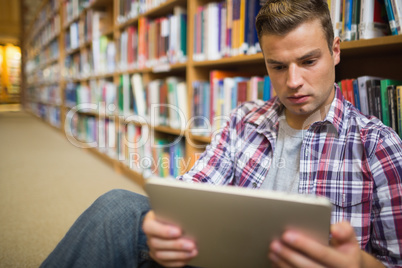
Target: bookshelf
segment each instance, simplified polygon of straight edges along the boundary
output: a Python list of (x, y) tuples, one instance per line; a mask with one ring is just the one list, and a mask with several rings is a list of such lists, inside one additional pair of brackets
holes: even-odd
[[(118, 172), (126, 174), (142, 185), (146, 177), (150, 175), (150, 168), (164, 155), (155, 156), (155, 148), (149, 143), (157, 141), (162, 144), (164, 139), (171, 141), (180, 140), (183, 159), (180, 172), (188, 170), (211, 140), (211, 136), (199, 135), (189, 129), (188, 124), (184, 128), (168, 125), (155, 124), (145, 115), (139, 114), (140, 105), (136, 104), (132, 86), (134, 74), (140, 74), (142, 86), (147, 87), (152, 82), (161, 88), (173, 79), (186, 86), (185, 102), (190, 116), (192, 112), (194, 94), (193, 81), (209, 81), (211, 71), (216, 70), (244, 73), (264, 77), (266, 73), (263, 57), (261, 53), (246, 55), (239, 53), (216, 59), (199, 58), (195, 38), (198, 33), (194, 29), (196, 21), (195, 16), (202, 8), (216, 1), (209, 0), (186, 0), (146, 1), (150, 5), (136, 6), (127, 4), (141, 1), (112, 0), (44, 0), (32, 26), (25, 34), (24, 59), (26, 84), (24, 97), (25, 109), (31, 112), (58, 129), (70, 139), (100, 157)], [(396, 35), (363, 40), (341, 42), (341, 63), (337, 66), (336, 81), (365, 75), (369, 75), (402, 80), (402, 75), (399, 66), (402, 61), (402, 35)], [(183, 19), (186, 15), (186, 29), (184, 33), (175, 33), (176, 37), (185, 38), (185, 49), (178, 43), (170, 43), (163, 32), (167, 20), (173, 25), (171, 21)], [(148, 60), (143, 61), (131, 58), (139, 55), (148, 50)], [(129, 38), (131, 48), (138, 54), (129, 56), (127, 46)], [(145, 44), (136, 43), (136, 38), (149, 38)], [(129, 144), (141, 144), (141, 148), (130, 148)], [(144, 101), (147, 112), (150, 107)], [(143, 22), (148, 27), (141, 29)], [(91, 145), (91, 141), (96, 141), (96, 146)], [(170, 31), (169, 36), (175, 36)], [(125, 96), (130, 96), (128, 102)]]

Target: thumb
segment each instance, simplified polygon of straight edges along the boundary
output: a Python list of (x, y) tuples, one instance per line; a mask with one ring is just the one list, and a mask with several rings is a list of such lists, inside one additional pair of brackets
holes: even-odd
[(331, 233), (332, 237), (331, 241), (334, 246), (335, 246), (347, 243), (354, 243), (357, 241), (355, 235), (354, 229), (353, 228), (350, 224), (349, 222), (341, 222), (335, 224), (331, 226)]

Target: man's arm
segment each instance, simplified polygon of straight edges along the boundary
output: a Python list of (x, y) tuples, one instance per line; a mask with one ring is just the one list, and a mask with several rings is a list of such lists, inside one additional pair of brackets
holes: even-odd
[(345, 221), (331, 226), (331, 233), (332, 237), (330, 246), (325, 246), (298, 232), (291, 230), (286, 231), (283, 235), (280, 240), (273, 241), (270, 246), (270, 251), (268, 255), (271, 261), (279, 267), (363, 267), (384, 267), (383, 264), (372, 256), (361, 250), (357, 242), (354, 231), (351, 225)]

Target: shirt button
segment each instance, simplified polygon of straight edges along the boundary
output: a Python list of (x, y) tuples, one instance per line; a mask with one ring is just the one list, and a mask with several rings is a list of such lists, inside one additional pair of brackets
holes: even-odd
[(257, 188), (257, 183), (255, 182), (253, 182), (252, 186), (254, 187), (252, 188)]

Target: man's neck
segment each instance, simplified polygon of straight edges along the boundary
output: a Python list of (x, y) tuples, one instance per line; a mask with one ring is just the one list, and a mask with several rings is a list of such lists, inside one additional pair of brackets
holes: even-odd
[(304, 130), (309, 128), (313, 123), (324, 120), (329, 110), (330, 106), (329, 106), (324, 109), (318, 110), (310, 114), (305, 116), (301, 115), (295, 116), (294, 115), (289, 113), (289, 112), (285, 107), (285, 114), (287, 123), (291, 128), (296, 129)]

